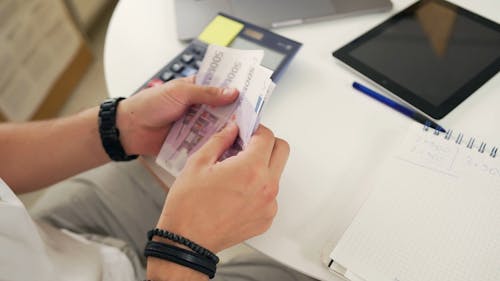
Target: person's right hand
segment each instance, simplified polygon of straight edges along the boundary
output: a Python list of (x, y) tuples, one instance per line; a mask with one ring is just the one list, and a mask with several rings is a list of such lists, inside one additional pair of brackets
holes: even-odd
[(183, 236), (214, 252), (218, 252), (266, 231), (270, 226), (277, 211), (277, 203), (276, 199), (280, 178), (288, 158), (289, 146), (284, 140), (274, 137), (273, 133), (264, 126), (260, 126), (252, 138), (245, 150), (232, 157), (219, 162), (219, 158), (234, 142), (238, 133), (238, 127), (232, 123), (221, 131), (213, 136), (202, 148), (190, 157), (185, 167), (170, 190), (165, 203), (164, 208), (157, 227)]

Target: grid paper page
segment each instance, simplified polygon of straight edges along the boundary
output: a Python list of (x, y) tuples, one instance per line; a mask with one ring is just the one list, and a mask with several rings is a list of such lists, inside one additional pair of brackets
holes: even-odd
[(418, 124), (409, 133), (406, 138), (382, 166), (373, 181), (373, 191), (344, 235), (330, 256), (336, 263), (346, 268), (345, 276), (368, 281), (500, 281), (500, 157), (493, 158), (489, 155), (495, 148), (476, 141), (471, 144), (465, 137), (458, 145), (456, 135), (445, 137), (441, 135), (437, 136), (431, 131), (425, 131)]

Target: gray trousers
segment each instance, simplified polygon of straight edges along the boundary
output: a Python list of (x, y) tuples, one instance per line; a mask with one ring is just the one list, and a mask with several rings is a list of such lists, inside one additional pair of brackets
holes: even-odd
[[(161, 186), (139, 161), (124, 163), (111, 163), (81, 174), (50, 187), (30, 210), (35, 220), (44, 221), (56, 227), (66, 229), (83, 235), (88, 239), (120, 248), (129, 257), (134, 267), (138, 279), (144, 279), (146, 261), (142, 254), (144, 248), (147, 241), (146, 232), (155, 226), (160, 215), (166, 195)], [(237, 257), (224, 264), (218, 265), (216, 277), (212, 280), (221, 281), (262, 281), (266, 280), (279, 281), (312, 281), (313, 279), (290, 269), (260, 254), (252, 254)]]

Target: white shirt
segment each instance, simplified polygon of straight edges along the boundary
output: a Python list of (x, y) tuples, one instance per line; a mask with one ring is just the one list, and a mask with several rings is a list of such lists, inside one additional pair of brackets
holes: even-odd
[(45, 281), (69, 280), (76, 281), (131, 281), (135, 279), (132, 264), (125, 254), (118, 249), (108, 246), (89, 241), (78, 235), (57, 229), (47, 224), (37, 223), (33, 221), (22, 203), (4, 182), (0, 178), (0, 281), (26, 281), (30, 280)]

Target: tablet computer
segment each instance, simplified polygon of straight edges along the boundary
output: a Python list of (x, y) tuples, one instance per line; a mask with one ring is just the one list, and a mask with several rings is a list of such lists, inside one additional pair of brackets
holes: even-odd
[(441, 119), (499, 71), (500, 67), (500, 28), (499, 24), (451, 3), (441, 0), (422, 0), (410, 6), (341, 48), (333, 53), (333, 56), (435, 119)]

